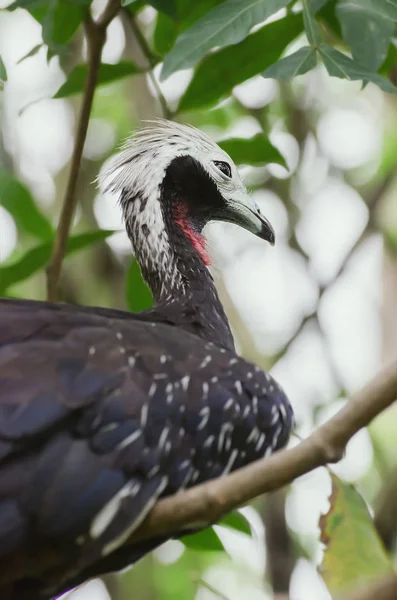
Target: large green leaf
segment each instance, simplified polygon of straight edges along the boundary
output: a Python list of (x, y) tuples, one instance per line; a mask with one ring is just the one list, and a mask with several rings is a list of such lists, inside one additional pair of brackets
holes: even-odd
[(318, 49), (329, 75), (350, 80), (362, 80), (365, 82), (372, 82), (378, 85), (382, 90), (390, 93), (397, 92), (397, 88), (388, 80), (384, 78), (377, 73), (369, 70), (352, 59), (326, 44), (322, 44)]
[(7, 7), (7, 10), (12, 11), (18, 8), (23, 8), (28, 9), (33, 6), (36, 5), (42, 5), (44, 4), (43, 0), (16, 0)]
[(268, 78), (273, 78), (281, 80), (289, 80), (296, 76), (303, 74), (314, 68), (317, 64), (316, 50), (309, 46), (305, 46), (287, 57), (277, 62), (264, 71), (263, 77)]
[(62, 46), (66, 45), (71, 39), (77, 30), (83, 20), (84, 14), (82, 7), (69, 0), (49, 0), (48, 5), (48, 9), (43, 21), (43, 41), (54, 51), (60, 50)]
[(150, 308), (153, 303), (153, 298), (151, 292), (142, 277), (140, 269), (137, 260), (133, 259), (128, 269), (126, 279), (126, 301), (129, 309), (134, 312), (138, 312)]
[(366, 585), (372, 581), (383, 577), (393, 572), (392, 564), (377, 533), (367, 507), (363, 499), (353, 486), (347, 484), (332, 474), (332, 492), (330, 498), (330, 507), (328, 512), (320, 517), (321, 540), (326, 546), (322, 562), (319, 570), (331, 594), (335, 595), (346, 592), (350, 589)]
[[(97, 85), (104, 85), (113, 81), (141, 72), (137, 66), (131, 62), (120, 62), (116, 64), (101, 64), (98, 75), (98, 80)], [(62, 86), (58, 90), (53, 97), (56, 98), (64, 98), (83, 91), (87, 75), (87, 65), (77, 65), (71, 72)]]
[(18, 229), (22, 230), (27, 233), (42, 241), (47, 241), (51, 239), (53, 235), (53, 228), (49, 221), (39, 210), (27, 187), (21, 183), (10, 173), (4, 169), (0, 169), (0, 204), (11, 214), (15, 221)]
[(365, 9), (375, 15), (383, 16), (397, 22), (397, 0), (350, 0), (355, 4)]
[(160, 79), (164, 79), (176, 71), (188, 68), (195, 64), (211, 49), (216, 46), (224, 46), (238, 43), (246, 37), (253, 26), (262, 22), (270, 16), (288, 4), (289, 0), (227, 0), (206, 14), (195, 23), (178, 38), (172, 50), (166, 55)]
[[(6, 266), (0, 267), (0, 295), (4, 293), (9, 287), (23, 281), (44, 268), (49, 262), (51, 255), (53, 242), (45, 242), (28, 251), (18, 260), (14, 263)], [(75, 235), (69, 238), (66, 251), (65, 256), (93, 245), (94, 244), (105, 239), (114, 233), (114, 231), (104, 230), (96, 230), (96, 231)]]
[(191, 549), (202, 551), (219, 551), (224, 552), (225, 550), (223, 545), (220, 539), (217, 535), (212, 527), (209, 527), (194, 534), (185, 536), (181, 538), (181, 540), (185, 546)]
[(267, 136), (263, 134), (258, 134), (251, 138), (231, 138), (223, 141), (218, 144), (224, 151), (228, 153), (237, 165), (244, 164), (254, 165), (258, 166), (270, 163), (276, 163), (287, 166), (284, 158), (277, 148), (272, 145)]
[(163, 13), (159, 13), (157, 17), (156, 24), (153, 36), (153, 46), (155, 51), (161, 55), (163, 55), (170, 51), (178, 35), (178, 27), (177, 23), (167, 15)]
[(278, 60), (286, 45), (292, 42), (303, 30), (302, 15), (289, 15), (284, 18), (266, 25), (248, 37), (238, 44), (224, 48), (207, 56), (198, 66), (194, 75), (179, 105), (180, 111), (195, 109), (214, 104), (230, 94), (233, 87), (256, 75)]
[(43, 29), (42, 33), (44, 42), (55, 52), (61, 51), (64, 46), (70, 41), (80, 25), (84, 16), (84, 6), (90, 5), (90, 0), (17, 0), (8, 7), (8, 10), (14, 10), (17, 8), (26, 8), (38, 22), (42, 25)]
[(315, 18), (314, 17), (314, 12), (309, 0), (303, 0), (303, 16), (306, 35), (308, 40), (311, 45), (318, 45), (321, 41), (321, 36), (319, 27)]
[(372, 71), (377, 71), (387, 56), (388, 47), (394, 30), (394, 25), (391, 19), (385, 17), (368, 11), (365, 7), (360, 6), (349, 0), (338, 2), (336, 10), (338, 18), (341, 24), (344, 39), (350, 47), (352, 51), (353, 58), (368, 69)]
[(170, 51), (175, 42), (177, 36), (189, 27), (207, 12), (225, 0), (200, 0), (200, 3), (195, 0), (179, 0), (177, 3), (177, 10), (174, 18), (164, 12), (159, 12), (153, 37), (154, 48), (156, 52), (163, 55)]

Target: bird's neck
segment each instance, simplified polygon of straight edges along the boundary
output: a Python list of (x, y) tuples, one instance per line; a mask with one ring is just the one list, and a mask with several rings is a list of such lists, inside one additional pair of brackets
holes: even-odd
[(191, 332), (205, 340), (230, 350), (234, 350), (234, 341), (227, 318), (220, 300), (212, 277), (208, 269), (209, 259), (205, 249), (205, 240), (201, 233), (190, 224), (183, 211), (162, 214), (164, 230), (156, 229), (156, 221), (152, 221), (151, 225), (140, 223), (138, 214), (132, 219), (126, 219), (127, 229), (132, 242), (133, 248), (144, 278), (152, 292), (155, 304), (149, 315), (154, 319), (166, 321)]
[(234, 350), (234, 343), (228, 320), (220, 300), (212, 277), (202, 257), (202, 252), (198, 251), (192, 241), (188, 238), (178, 244), (178, 254), (171, 258), (174, 263), (174, 272), (172, 278), (167, 275), (167, 264), (160, 260), (156, 265), (152, 261), (146, 262), (141, 260), (141, 268), (143, 276), (147, 282), (153, 294), (155, 303), (152, 315), (183, 328), (207, 341), (230, 350)]

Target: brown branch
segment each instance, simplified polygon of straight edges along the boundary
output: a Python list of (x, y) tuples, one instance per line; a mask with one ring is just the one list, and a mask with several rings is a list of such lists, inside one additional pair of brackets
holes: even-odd
[(363, 586), (351, 593), (342, 596), (338, 596), (337, 600), (397, 600), (397, 575), (392, 575), (386, 578), (369, 585)]
[(195, 487), (171, 497), (160, 500), (142, 524), (131, 536), (127, 543), (169, 534), (187, 528), (190, 524), (215, 522), (228, 512), (262, 494), (280, 488), (300, 476), (328, 463), (336, 462), (342, 458), (347, 444), (354, 434), (367, 425), (397, 398), (397, 360), (392, 364), (383, 370), (358, 393), (352, 397), (336, 415), (316, 430), (305, 440), (295, 447), (281, 451), (266, 459), (258, 461), (227, 476)]
[(60, 275), (70, 229), (77, 202), (76, 189), (82, 155), (88, 127), (101, 60), (102, 51), (106, 38), (107, 26), (116, 15), (120, 7), (119, 0), (110, 0), (98, 21), (94, 21), (88, 12), (84, 22), (87, 41), (87, 65), (88, 69), (84, 89), (82, 103), (79, 116), (74, 147), (71, 162), (61, 213), (55, 238), (50, 262), (47, 268), (47, 299), (54, 302), (58, 300), (58, 290)]

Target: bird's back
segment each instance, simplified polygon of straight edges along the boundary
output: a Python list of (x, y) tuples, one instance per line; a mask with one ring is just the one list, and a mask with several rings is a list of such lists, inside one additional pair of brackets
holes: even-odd
[(100, 561), (99, 571), (124, 567), (147, 550), (145, 546), (116, 551), (159, 497), (226, 473), (285, 445), (291, 427), (292, 413), (285, 395), (272, 378), (234, 354), (172, 325), (136, 319), (131, 314), (103, 309), (87, 309), (16, 300), (0, 301), (0, 567), (17, 555), (32, 552), (32, 541), (37, 550), (49, 544), (60, 554), (60, 568), (67, 580), (68, 559), (64, 550), (70, 548), (74, 564), (78, 555), (84, 567), (88, 555), (91, 562)]

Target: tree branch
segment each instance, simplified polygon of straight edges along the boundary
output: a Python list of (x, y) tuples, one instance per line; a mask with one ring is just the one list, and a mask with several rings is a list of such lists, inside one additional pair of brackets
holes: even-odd
[(58, 290), (60, 274), (70, 229), (77, 202), (76, 189), (82, 155), (88, 127), (101, 59), (102, 50), (106, 39), (107, 26), (116, 15), (120, 7), (119, 0), (110, 0), (98, 21), (94, 21), (88, 12), (84, 22), (87, 42), (87, 78), (85, 83), (82, 102), (77, 127), (76, 136), (66, 188), (60, 217), (52, 251), (51, 259), (47, 269), (47, 300), (55, 302), (58, 298)]
[(131, 536), (127, 543), (174, 533), (187, 528), (194, 523), (209, 523), (217, 521), (226, 513), (262, 494), (280, 488), (300, 476), (328, 463), (337, 462), (342, 458), (347, 444), (354, 434), (367, 425), (397, 398), (397, 360), (384, 369), (358, 393), (331, 419), (312, 433), (308, 438), (295, 447), (278, 452), (264, 460), (260, 460), (229, 475), (195, 487), (159, 501), (142, 524)]
[(161, 107), (164, 119), (173, 119), (173, 114), (169, 107), (159, 84), (154, 74), (153, 69), (160, 59), (155, 56), (135, 20), (134, 16), (130, 16), (129, 21), (130, 27), (141, 50), (148, 63), (148, 69), (147, 73), (156, 93), (157, 99)]

